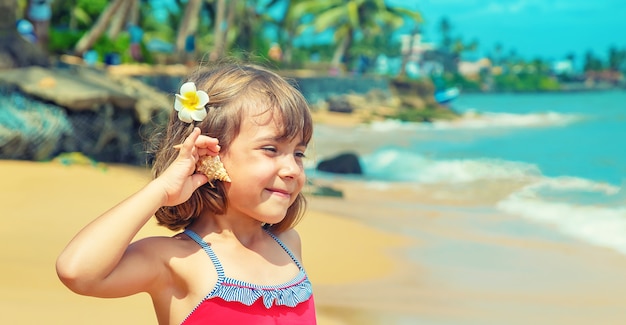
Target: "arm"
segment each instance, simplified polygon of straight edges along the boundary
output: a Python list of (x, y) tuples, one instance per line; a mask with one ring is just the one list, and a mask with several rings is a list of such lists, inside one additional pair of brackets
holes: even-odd
[(58, 257), (56, 265), (58, 276), (67, 287), (80, 294), (104, 297), (119, 297), (150, 290), (150, 286), (158, 285), (157, 279), (162, 279), (162, 275), (167, 274), (167, 269), (158, 254), (163, 251), (163, 243), (168, 242), (163, 238), (155, 238), (145, 239), (129, 245), (137, 233), (161, 206), (172, 206), (185, 202), (197, 188), (207, 182), (206, 175), (194, 174), (195, 163), (201, 155), (216, 154), (219, 150), (216, 139), (200, 135), (200, 130), (196, 128), (184, 142), (176, 159), (163, 173), (140, 190), (103, 214), (82, 229), (70, 242)]

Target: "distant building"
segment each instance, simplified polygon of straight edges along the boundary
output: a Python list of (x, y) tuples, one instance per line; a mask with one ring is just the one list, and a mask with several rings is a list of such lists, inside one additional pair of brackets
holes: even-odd
[(422, 36), (419, 32), (415, 34), (409, 34), (401, 35), (401, 54), (410, 56), (408, 61), (413, 61), (418, 63), (422, 61), (422, 56), (424, 52), (429, 51), (434, 49), (434, 45), (431, 43), (422, 43)]
[(458, 70), (459, 74), (463, 75), (465, 78), (473, 80), (478, 80), (481, 74), (487, 71), (491, 72), (492, 65), (491, 61), (486, 58), (482, 58), (476, 61), (460, 61), (458, 64)]
[(573, 75), (574, 73), (574, 69), (573, 64), (571, 60), (561, 60), (559, 61), (554, 61), (551, 66), (551, 69), (554, 74), (559, 75)]
[(437, 67), (440, 73), (458, 73), (458, 62), (459, 60), (457, 55), (452, 53), (442, 51), (438, 49), (430, 50), (424, 52), (422, 56), (422, 66), (430, 66)]
[(400, 50), (405, 64), (404, 68), (407, 75), (411, 78), (419, 78), (423, 76), (430, 76), (433, 72), (433, 64), (425, 64), (424, 59), (424, 54), (429, 51), (431, 51), (435, 48), (434, 44), (423, 42), (421, 33), (412, 33), (410, 34), (405, 34), (400, 36)]

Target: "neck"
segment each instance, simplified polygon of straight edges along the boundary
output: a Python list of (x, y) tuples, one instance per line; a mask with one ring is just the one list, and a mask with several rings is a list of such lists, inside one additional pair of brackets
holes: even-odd
[(233, 237), (246, 246), (253, 242), (263, 234), (262, 223), (259, 221), (248, 217), (232, 216), (228, 214), (224, 215), (214, 215), (207, 213), (203, 213), (195, 223), (189, 228), (201, 236), (205, 236), (211, 233), (215, 233), (225, 237)]

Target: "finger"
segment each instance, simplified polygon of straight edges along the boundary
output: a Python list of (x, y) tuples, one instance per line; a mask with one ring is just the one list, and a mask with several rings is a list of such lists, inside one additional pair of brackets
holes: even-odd
[(214, 151), (219, 151), (220, 146), (218, 145), (219, 141), (217, 138), (213, 138), (205, 135), (200, 135), (196, 141), (195, 144), (198, 148), (205, 148)]
[(200, 129), (196, 127), (197, 128), (194, 128), (192, 132), (184, 141), (180, 149), (180, 155), (192, 155), (194, 150), (195, 143), (197, 140), (200, 134)]
[(210, 156), (215, 156), (219, 155), (220, 151), (213, 148), (197, 148), (197, 152), (200, 157), (209, 155)]
[(200, 173), (196, 173), (196, 174), (191, 175), (191, 180), (194, 187), (194, 189), (196, 189), (205, 184), (208, 182), (208, 177), (205, 175)]

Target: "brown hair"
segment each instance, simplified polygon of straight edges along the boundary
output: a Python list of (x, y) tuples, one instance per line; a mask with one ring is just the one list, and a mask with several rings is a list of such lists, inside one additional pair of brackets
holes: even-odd
[[(167, 126), (157, 150), (152, 170), (155, 179), (176, 159), (177, 153), (173, 146), (182, 142), (191, 132), (194, 126), (200, 127), (202, 134), (218, 138), (222, 153), (227, 152), (230, 144), (239, 133), (242, 122), (250, 107), (265, 107), (269, 110), (273, 110), (283, 128), (282, 138), (290, 140), (300, 135), (306, 145), (310, 141), (313, 131), (312, 119), (305, 99), (299, 91), (287, 81), (272, 71), (259, 66), (228, 63), (218, 65), (212, 68), (204, 68), (190, 75), (186, 80), (195, 82), (197, 89), (208, 92), (210, 100), (206, 107), (208, 114), (204, 121), (188, 124), (179, 120), (176, 111), (172, 109)], [(226, 214), (227, 200), (223, 183), (214, 180), (213, 184), (206, 184), (197, 189), (188, 201), (176, 206), (159, 208), (155, 215), (159, 224), (175, 231), (187, 227), (205, 211), (209, 211), (213, 215)], [(279, 223), (267, 226), (275, 233), (279, 233), (295, 226), (305, 211), (306, 201), (302, 193), (299, 193), (294, 203), (290, 206), (284, 219)]]

